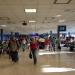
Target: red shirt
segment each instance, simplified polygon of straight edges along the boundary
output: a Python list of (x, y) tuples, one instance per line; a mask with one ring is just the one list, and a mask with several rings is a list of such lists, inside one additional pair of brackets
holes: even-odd
[(37, 49), (37, 43), (30, 43), (30, 49), (32, 50), (33, 49)]
[(45, 39), (45, 45), (48, 45), (49, 40), (47, 39)]

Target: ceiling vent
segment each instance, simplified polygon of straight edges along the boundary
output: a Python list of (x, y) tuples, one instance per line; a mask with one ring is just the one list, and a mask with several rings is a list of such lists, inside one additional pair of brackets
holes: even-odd
[(73, 0), (54, 0), (54, 4), (68, 4)]
[(75, 12), (75, 9), (65, 9), (64, 12)]
[(11, 20), (7, 17), (0, 17), (0, 20)]

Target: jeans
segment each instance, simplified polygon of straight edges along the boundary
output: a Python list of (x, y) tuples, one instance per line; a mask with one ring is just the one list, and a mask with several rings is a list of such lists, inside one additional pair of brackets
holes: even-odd
[(0, 55), (2, 53), (2, 49), (0, 49)]
[(32, 53), (34, 64), (38, 63), (37, 62), (36, 51), (36, 49), (34, 49), (31, 51)]
[(17, 62), (19, 58), (18, 57), (18, 52), (16, 51), (11, 51), (10, 54), (11, 55), (9, 55), (13, 62)]

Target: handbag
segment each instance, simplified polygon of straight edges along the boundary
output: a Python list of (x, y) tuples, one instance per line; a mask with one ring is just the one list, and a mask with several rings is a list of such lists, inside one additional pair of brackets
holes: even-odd
[(29, 56), (29, 58), (32, 59), (32, 53), (30, 51)]

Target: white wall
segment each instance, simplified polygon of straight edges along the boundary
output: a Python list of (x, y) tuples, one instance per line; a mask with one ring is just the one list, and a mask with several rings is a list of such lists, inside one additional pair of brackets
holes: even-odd
[(36, 24), (38, 23), (34, 24), (32, 24), (25, 26), (20, 25), (22, 24), (18, 24), (14, 25), (16, 24), (11, 25), (7, 25), (7, 27), (3, 28), (5, 32), (9, 32), (13, 31), (14, 32), (27, 33), (36, 32), (40, 33), (44, 33), (48, 32), (48, 34), (51, 30), (54, 34), (54, 32), (57, 32), (57, 26), (60, 25), (66, 25), (67, 27), (67, 31), (65, 32), (73, 32), (74, 34), (75, 30), (75, 22), (69, 22), (71, 23), (67, 22), (69, 23), (47, 23), (41, 24), (43, 23)]

